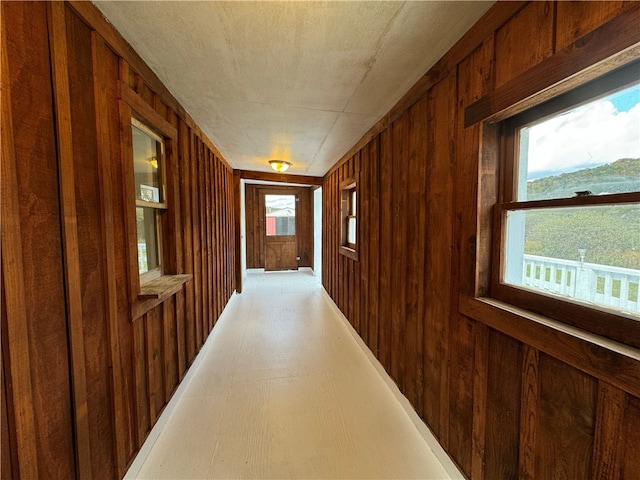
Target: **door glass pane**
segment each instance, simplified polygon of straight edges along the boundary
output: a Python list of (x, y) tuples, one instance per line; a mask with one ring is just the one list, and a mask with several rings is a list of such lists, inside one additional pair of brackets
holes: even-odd
[(295, 235), (296, 217), (296, 199), (295, 195), (265, 195), (266, 223), (266, 236), (288, 236)]

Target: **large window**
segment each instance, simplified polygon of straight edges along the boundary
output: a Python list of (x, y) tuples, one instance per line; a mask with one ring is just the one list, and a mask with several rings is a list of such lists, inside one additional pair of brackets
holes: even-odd
[(131, 124), (135, 188), (138, 264), (141, 284), (163, 275), (162, 265), (161, 216), (162, 211), (166, 209), (166, 195), (164, 183), (164, 149), (163, 138), (133, 117)]
[(597, 324), (614, 321), (614, 316), (640, 321), (640, 80), (637, 65), (613, 73), (551, 101), (504, 121), (504, 146), (501, 199), (498, 208), (500, 247), (495, 259), (493, 291), (495, 296), (551, 317), (559, 315), (577, 325), (601, 333), (611, 331), (610, 326)]

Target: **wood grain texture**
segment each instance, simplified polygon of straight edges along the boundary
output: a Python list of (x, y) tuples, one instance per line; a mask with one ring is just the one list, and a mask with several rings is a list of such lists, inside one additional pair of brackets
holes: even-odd
[(624, 415), (627, 404), (627, 395), (622, 391), (604, 382), (598, 381), (597, 405), (593, 462), (592, 468), (594, 479), (603, 480), (619, 480), (621, 472), (620, 466), (622, 450), (619, 444), (619, 439), (623, 438), (622, 434)]
[(623, 450), (620, 465), (620, 478), (635, 478), (640, 476), (640, 458), (637, 454), (637, 447), (640, 443), (640, 429), (636, 427), (640, 422), (640, 398), (636, 397), (627, 396), (627, 404), (624, 414), (622, 438), (622, 442), (617, 445)]
[[(496, 63), (495, 86), (499, 87), (508, 81), (513, 79), (533, 65), (537, 64), (550, 56), (553, 52), (554, 16), (554, 3), (550, 1), (540, 1), (530, 3), (501, 28), (496, 31), (496, 42), (495, 59)], [(532, 42), (533, 37), (536, 41)]]
[(111, 387), (109, 374), (110, 354), (107, 320), (105, 315), (106, 289), (104, 281), (104, 268), (100, 188), (101, 166), (97, 161), (98, 155), (95, 95), (91, 31), (71, 9), (65, 6), (65, 16), (67, 43), (70, 112), (73, 129), (72, 141), (74, 172), (73, 180), (76, 202), (76, 218), (78, 237), (78, 251), (82, 309), (82, 326), (85, 355), (85, 371), (87, 386), (87, 404), (90, 441), (91, 469), (94, 478), (104, 478), (109, 475), (113, 475), (114, 443), (113, 423), (110, 398)]
[(238, 172), (234, 170), (233, 175), (233, 195), (234, 215), (233, 224), (235, 239), (234, 247), (235, 249), (234, 261), (235, 277), (235, 289), (238, 293), (242, 293), (242, 271), (241, 252), (240, 252), (242, 244), (241, 237), (241, 178)]
[(120, 352), (116, 276), (116, 255), (114, 222), (115, 218), (112, 182), (111, 149), (109, 134), (108, 105), (106, 81), (108, 74), (106, 62), (107, 53), (105, 43), (95, 32), (91, 32), (91, 42), (96, 130), (96, 160), (100, 171), (98, 177), (100, 197), (100, 212), (102, 239), (103, 275), (105, 302), (105, 315), (107, 327), (109, 354), (111, 401), (111, 412), (115, 455), (114, 470), (116, 475), (123, 476), (123, 467), (127, 462), (127, 448), (124, 442), (126, 426), (123, 390), (122, 365), (120, 359)]
[(378, 356), (379, 329), (380, 321), (379, 310), (380, 288), (380, 240), (381, 236), (380, 223), (380, 187), (379, 142), (377, 138), (368, 145), (369, 153), (369, 162), (365, 168), (369, 179), (369, 215), (370, 221), (368, 222), (369, 233), (366, 239), (369, 250), (369, 267), (361, 273), (368, 278), (369, 286), (369, 294), (367, 304), (367, 310), (368, 331), (369, 335), (367, 344), (373, 353)]
[(537, 478), (541, 475), (536, 469), (536, 455), (538, 451), (537, 439), (539, 420), (539, 376), (539, 351), (527, 345), (523, 351), (522, 372), (521, 405), (520, 411), (519, 478), (530, 480)]
[(202, 277), (203, 271), (201, 241), (201, 230), (200, 203), (199, 199), (200, 193), (200, 183), (199, 160), (198, 138), (194, 134), (190, 139), (191, 170), (190, 175), (191, 189), (192, 231), (193, 244), (192, 247), (193, 256), (194, 282), (195, 335), (194, 354), (198, 351), (203, 342), (203, 300)]
[[(452, 264), (459, 267), (452, 269), (452, 291), (474, 295), (476, 290), (477, 227), (475, 223), (478, 213), (477, 191), (481, 184), (478, 166), (480, 146), (477, 140), (479, 136), (478, 125), (465, 129), (463, 124), (464, 114), (462, 106), (476, 100), (486, 93), (491, 85), (491, 69), (488, 65), (493, 51), (493, 42), (485, 41), (478, 49), (459, 64), (458, 68), (456, 132), (455, 156), (454, 209), (453, 237), (460, 240), (454, 243)], [(449, 387), (447, 403), (449, 407), (449, 452), (466, 475), (473, 478), (483, 478), (485, 465), (484, 459), (486, 401), (486, 341), (487, 335), (484, 330), (480, 335), (478, 323), (462, 315), (453, 315), (449, 336), (450, 354)], [(452, 295), (450, 308), (453, 313), (458, 309), (458, 299)], [(475, 379), (474, 368), (481, 375), (483, 380), (479, 382)]]
[(156, 299), (163, 300), (169, 298), (182, 289), (184, 284), (190, 281), (192, 278), (192, 274), (183, 274), (179, 275), (164, 275), (141, 286), (138, 298), (142, 300), (151, 299)]
[(77, 475), (84, 478), (92, 479), (90, 431), (88, 412), (87, 387), (83, 325), (83, 309), (81, 293), (81, 281), (76, 201), (74, 174), (74, 160), (68, 58), (65, 13), (64, 3), (48, 3), (47, 11), (52, 64), (52, 79), (54, 99), (55, 123), (57, 132), (58, 164), (62, 226), (63, 253), (66, 290), (67, 324), (71, 356), (71, 367), (73, 398), (75, 445)]
[[(0, 425), (1, 433), (0, 440), (3, 447), (0, 453), (0, 469), (8, 476), (14, 478), (19, 476), (18, 472), (19, 464), (17, 457), (17, 453), (15, 450), (16, 441), (15, 424), (12, 413), (13, 408), (10, 404), (11, 399), (10, 386), (6, 385), (4, 367), (8, 362), (3, 359), (0, 371), (0, 386), (1, 390), (0, 407)], [(3, 318), (2, 323), (2, 327), (6, 327), (6, 322)], [(2, 292), (2, 281), (0, 278), (0, 292)], [(9, 349), (3, 346), (3, 352)], [(6, 336), (6, 331), (4, 331), (2, 336)]]
[(392, 287), (392, 274), (393, 264), (390, 252), (393, 239), (393, 210), (389, 207), (393, 204), (392, 177), (393, 170), (392, 153), (393, 142), (391, 132), (388, 128), (380, 136), (380, 227), (381, 231), (380, 248), (380, 316), (378, 345), (380, 354), (379, 358), (382, 364), (388, 372), (390, 371), (391, 343), (391, 318), (392, 308), (390, 292)]
[(546, 355), (541, 355), (539, 367), (539, 403), (535, 461), (535, 478), (558, 478), (562, 479), (591, 478), (592, 472), (592, 463), (596, 393), (596, 383), (593, 378)]
[(180, 207), (182, 194), (179, 179), (179, 173), (177, 135), (177, 131), (175, 128), (172, 132), (175, 136), (165, 138), (164, 144), (165, 152), (165, 184), (167, 197), (171, 199), (172, 207), (167, 210), (163, 215), (162, 227), (163, 229), (163, 241), (170, 247), (163, 249), (163, 257), (164, 272), (171, 274), (182, 274), (184, 270), (182, 253), (183, 249), (183, 238), (181, 230), (181, 211)]
[[(19, 205), (25, 302), (27, 310), (24, 324), (28, 330), (32, 396), (29, 400), (32, 406), (37, 433), (32, 432), (36, 446), (36, 464), (39, 472), (51, 472), (54, 476), (69, 478), (76, 474), (69, 352), (62, 250), (60, 198), (57, 160), (56, 139), (46, 3), (16, 3), (2, 5), (7, 33), (7, 57), (9, 66), (14, 146), (18, 184), (17, 199)], [(21, 464), (20, 468), (33, 468)]]
[(140, 280), (137, 259), (137, 236), (136, 213), (134, 199), (136, 199), (133, 166), (133, 149), (131, 129), (132, 108), (125, 102), (119, 99), (118, 103), (119, 111), (119, 121), (118, 128), (120, 139), (118, 143), (120, 148), (122, 175), (120, 179), (123, 196), (124, 230), (126, 245), (126, 261), (128, 288), (127, 292), (130, 306), (135, 305), (140, 288)]
[[(477, 422), (483, 422), (478, 438), (484, 430), (483, 442), (484, 454), (474, 458), (479, 462), (482, 457), (485, 465), (474, 465), (485, 473), (477, 478), (488, 478), (517, 479), (519, 470), (519, 451), (522, 447), (520, 438), (524, 432), (521, 421), (525, 405), (523, 395), (526, 381), (528, 387), (536, 388), (534, 376), (525, 378), (523, 369), (525, 354), (523, 345), (511, 338), (476, 322), (476, 341), (482, 341), (481, 347), (486, 350), (481, 353), (487, 358), (485, 393), (477, 400), (481, 405), (484, 400), (486, 414), (484, 418), (479, 418)], [(528, 350), (529, 360), (528, 366), (535, 367), (530, 361), (535, 361), (535, 350)], [(533, 431), (527, 431), (527, 435), (533, 435)], [(478, 379), (478, 388), (482, 385)]]
[(394, 123), (391, 129), (392, 155), (389, 161), (392, 166), (391, 203), (386, 208), (390, 208), (393, 216), (391, 225), (392, 241), (389, 245), (389, 249), (392, 264), (390, 298), (391, 305), (390, 358), (390, 368), (389, 373), (398, 385), (405, 386), (404, 378), (405, 368), (405, 351), (407, 336), (407, 310), (406, 283), (408, 261), (407, 254), (407, 226), (409, 220), (407, 214), (407, 184), (409, 172), (407, 168), (402, 166), (406, 161), (408, 155), (409, 131), (409, 119), (406, 113)]
[[(2, 192), (1, 201), (3, 227), (1, 231), (2, 259), (2, 335), (3, 415), (6, 409), (7, 417), (3, 417), (4, 422), (3, 433), (10, 422), (15, 433), (15, 444), (10, 447), (4, 443), (12, 438), (3, 436), (3, 452), (8, 453), (11, 449), (16, 462), (10, 465), (12, 473), (27, 478), (38, 478), (38, 469), (35, 421), (29, 350), (29, 341), (27, 325), (27, 311), (20, 217), (18, 172), (16, 166), (16, 156), (10, 90), (11, 92), (9, 69), (5, 3), (3, 3), (1, 20), (2, 38), (1, 52), (2, 58), (2, 93), (1, 128), (2, 149), (1, 166)], [(10, 385), (5, 387), (5, 378), (10, 380)], [(3, 453), (3, 469), (6, 466)]]
[[(179, 121), (178, 150), (179, 180), (183, 194), (180, 199), (181, 217), (181, 235), (183, 239), (183, 266), (185, 274), (193, 274), (194, 267), (193, 262), (192, 238), (193, 234), (191, 203), (190, 178), (191, 161), (189, 148), (191, 136), (190, 130), (184, 121)], [(183, 302), (183, 319), (182, 338), (179, 348), (179, 374), (181, 381), (194, 355), (195, 349), (195, 323), (194, 286), (192, 281), (185, 286), (184, 294), (180, 301)]]
[(428, 193), (424, 180), (428, 164), (427, 139), (421, 133), (427, 126), (427, 101), (423, 98), (409, 110), (409, 127), (408, 164), (410, 173), (407, 183), (407, 240), (406, 251), (408, 255), (407, 268), (407, 317), (405, 360), (406, 369), (405, 386), (407, 396), (418, 411), (422, 411), (424, 391), (423, 384), (423, 360), (424, 318), (426, 306), (425, 296), (420, 293), (423, 291), (425, 279), (423, 266), (425, 262), (427, 234), (427, 211), (422, 207), (427, 203)]
[(290, 174), (282, 174), (270, 172), (260, 172), (256, 171), (240, 170), (240, 178), (247, 180), (254, 180), (287, 183), (321, 186), (323, 183), (323, 178), (319, 177)]
[[(236, 286), (232, 268), (235, 255), (232, 203), (232, 171), (207, 138), (139, 60), (89, 4), (15, 2), (2, 6), (4, 36), (8, 17), (10, 35), (2, 42), (3, 70), (3, 192), (9, 191), (5, 186), (5, 159), (14, 159), (17, 228), (10, 228), (16, 244), (6, 248), (7, 216), (3, 215), (3, 253), (19, 245), (22, 281), (11, 273), (10, 265), (3, 256), (3, 279), (12, 278), (11, 286), (2, 281), (3, 305), (11, 306), (11, 313), (3, 314), (3, 332), (11, 336), (11, 352), (24, 352), (19, 364), (5, 357), (3, 368), (7, 397), (21, 400), (2, 414), (8, 418), (17, 412), (23, 420), (15, 424), (15, 435), (2, 435), (3, 465), (11, 461), (16, 472), (30, 478), (45, 470), (52, 478), (109, 478), (121, 476), (157, 418)], [(132, 179), (130, 121), (132, 113), (155, 126), (166, 137), (167, 191), (173, 203), (164, 215), (165, 265), (170, 272), (194, 275), (193, 289), (165, 292), (149, 300), (138, 300), (139, 284)], [(23, 336), (11, 326), (22, 297), (24, 307)], [(10, 366), (20, 365), (32, 391), (21, 394), (21, 374)], [(23, 421), (34, 423), (26, 441), (22, 436)], [(201, 245), (205, 245), (205, 264), (197, 256)], [(193, 166), (203, 162), (204, 179)], [(197, 138), (202, 150), (191, 149)]]
[[(125, 190), (123, 186), (124, 168), (121, 159), (121, 147), (119, 85), (121, 76), (128, 74), (128, 65), (115, 55), (109, 48), (105, 48), (103, 59), (105, 67), (108, 73), (104, 79), (106, 89), (107, 105), (106, 115), (109, 126), (108, 132), (109, 136), (112, 174), (110, 180), (113, 186), (114, 236), (114, 248), (117, 253), (114, 259), (116, 274), (116, 283), (118, 315), (117, 314), (119, 336), (118, 341), (121, 352), (120, 356), (123, 393), (123, 408), (122, 415), (125, 420), (125, 429), (117, 433), (125, 444), (127, 464), (138, 447), (136, 415), (137, 409), (135, 398), (135, 369), (133, 356), (134, 346), (134, 333), (132, 323), (129, 292), (129, 281), (128, 277), (131, 260), (129, 254), (126, 232), (127, 224)], [(125, 468), (126, 464), (118, 467)]]
[[(474, 329), (473, 404), (471, 459), (470, 472), (469, 477), (476, 479), (485, 477), (486, 440), (487, 420), (487, 395), (489, 368), (488, 358), (489, 352), (489, 329), (478, 321), (473, 324)], [(498, 424), (498, 421), (494, 424), (489, 424), (489, 427)], [(464, 465), (458, 458), (457, 460), (459, 464)]]
[(265, 271), (290, 270), (297, 270), (297, 262), (296, 258), (297, 248), (297, 244), (294, 237), (279, 237), (272, 239), (267, 239), (265, 247)]
[(561, 328), (553, 328), (553, 323), (545, 324), (531, 319), (522, 311), (501, 303), (489, 300), (467, 299), (463, 297), (460, 303), (460, 310), (470, 317), (506, 334), (524, 343), (535, 347), (580, 370), (614, 385), (635, 396), (640, 397), (640, 379), (639, 373), (640, 362), (623, 347), (620, 351), (615, 344), (608, 348), (580, 337), (572, 335)]
[(626, 10), (634, 7), (634, 2), (619, 0), (598, 1), (588, 5), (583, 2), (557, 2), (555, 46), (555, 51), (561, 50), (581, 37), (597, 28), (611, 19), (621, 14)]
[(453, 205), (453, 176), (452, 166), (453, 152), (450, 140), (455, 123), (455, 109), (451, 105), (455, 89), (455, 75), (446, 78), (429, 92), (428, 124), (429, 166), (426, 173), (426, 186), (428, 193), (427, 213), (429, 234), (426, 243), (425, 294), (427, 298), (424, 330), (425, 340), (425, 385), (424, 414), (437, 436), (447, 434), (446, 406), (445, 399), (448, 393), (443, 383), (447, 377), (447, 343), (450, 302), (447, 295), (451, 282), (452, 225), (450, 221)]

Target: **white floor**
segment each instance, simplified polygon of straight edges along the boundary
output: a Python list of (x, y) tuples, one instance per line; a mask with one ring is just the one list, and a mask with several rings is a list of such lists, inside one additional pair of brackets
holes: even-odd
[(309, 270), (296, 273), (249, 273), (243, 293), (232, 298), (211, 335), (124, 478), (130, 479), (243, 478), (268, 479), (438, 479), (463, 478), (322, 288), (317, 278)]

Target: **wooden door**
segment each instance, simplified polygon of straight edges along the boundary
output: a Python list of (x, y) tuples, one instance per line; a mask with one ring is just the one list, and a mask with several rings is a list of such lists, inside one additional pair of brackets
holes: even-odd
[(288, 270), (298, 270), (297, 238), (297, 207), (298, 195), (292, 194), (264, 193), (263, 198), (264, 229), (265, 261), (265, 271)]

